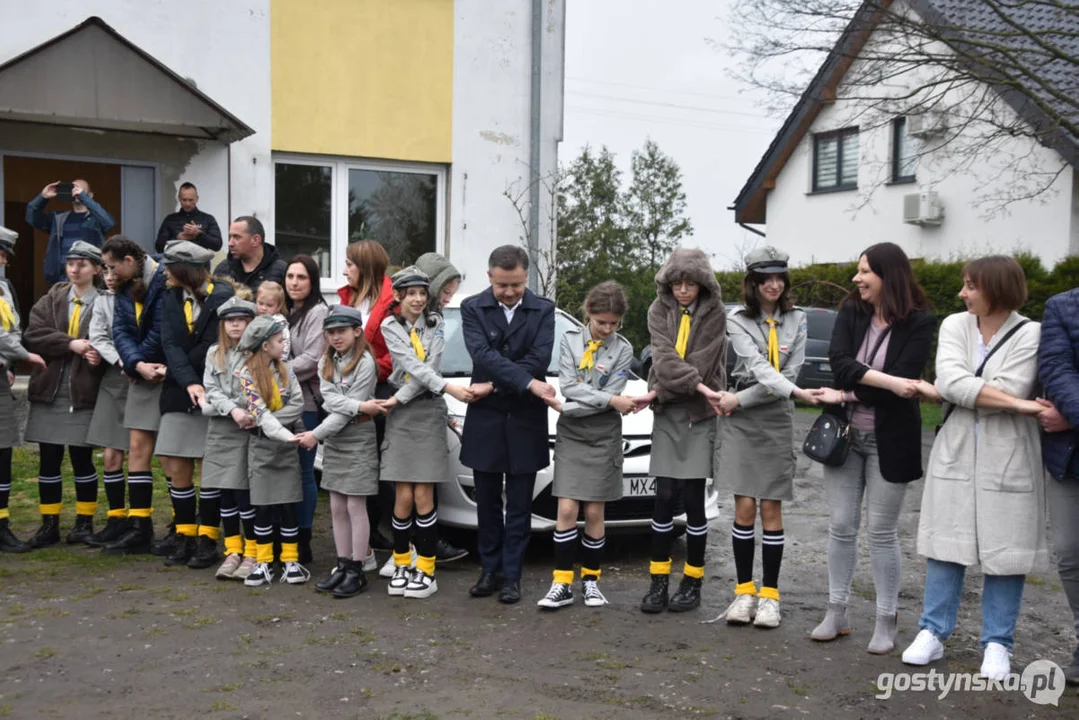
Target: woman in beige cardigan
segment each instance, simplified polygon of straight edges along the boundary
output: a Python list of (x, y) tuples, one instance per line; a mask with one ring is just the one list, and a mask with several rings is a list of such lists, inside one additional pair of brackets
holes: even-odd
[(904, 664), (924, 665), (943, 656), (943, 645), (955, 627), (966, 567), (980, 564), (984, 575), (981, 644), (985, 651), (980, 673), (990, 679), (1001, 679), (1010, 673), (1010, 655), (1026, 574), (1047, 566), (1043, 478), (1038, 421), (1034, 417), (1046, 409), (1033, 399), (1037, 382), (1037, 354), (1041, 327), (1015, 312), (1027, 299), (1026, 281), (1022, 268), (1011, 257), (995, 256), (977, 259), (964, 267), (961, 297), (968, 312), (950, 315), (941, 325), (936, 362), (936, 385), (914, 380), (925, 399), (948, 402), (946, 418), (932, 449), (926, 474), (918, 536), (918, 552), (928, 558), (921, 631), (902, 656)]

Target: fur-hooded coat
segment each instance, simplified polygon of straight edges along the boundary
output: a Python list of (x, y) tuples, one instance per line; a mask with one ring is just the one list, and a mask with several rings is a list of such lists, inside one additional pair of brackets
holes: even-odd
[[(648, 380), (649, 387), (658, 393), (652, 410), (662, 413), (664, 404), (687, 403), (692, 423), (716, 416), (715, 410), (696, 389), (699, 382), (718, 392), (726, 387), (726, 352), (727, 348), (726, 313), (715, 274), (705, 253), (698, 249), (678, 248), (656, 274), (657, 298), (650, 306), (647, 319), (651, 338), (652, 364)], [(671, 284), (679, 280), (691, 280), (699, 283), (700, 291), (691, 320), (690, 334), (685, 358), (680, 357), (674, 348), (683, 309), (673, 296)]]

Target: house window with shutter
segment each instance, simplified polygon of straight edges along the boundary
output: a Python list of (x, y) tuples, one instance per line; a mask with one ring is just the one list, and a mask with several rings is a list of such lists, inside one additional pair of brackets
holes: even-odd
[(918, 151), (915, 138), (911, 137), (908, 132), (908, 123), (906, 117), (900, 117), (892, 120), (892, 162), (891, 183), (906, 183), (915, 182)]
[(813, 173), (812, 190), (815, 192), (853, 189), (857, 188), (858, 163), (859, 159), (859, 128), (847, 128), (842, 130), (814, 135)]

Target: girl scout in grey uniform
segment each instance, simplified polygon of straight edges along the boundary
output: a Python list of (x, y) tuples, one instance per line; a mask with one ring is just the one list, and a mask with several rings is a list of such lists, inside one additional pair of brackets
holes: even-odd
[[(256, 314), (255, 304), (234, 296), (218, 308), (219, 327), (218, 342), (209, 349), (203, 379), (206, 399), (201, 412), (209, 417), (204, 458), (201, 469), (201, 488), (220, 490), (220, 515), (224, 530), (225, 560), (216, 573), (216, 578), (244, 580), (249, 576), (256, 563), (256, 547), (254, 531), (254, 511), (249, 501), (248, 452), (250, 429), (255, 428), (255, 420), (247, 410), (236, 373), (245, 358), (237, 347), (244, 331)], [(244, 532), (241, 536), (241, 519)], [(197, 560), (192, 558), (189, 567)]]
[(303, 396), (299, 382), (284, 360), (284, 324), (266, 315), (253, 319), (245, 330), (237, 348), (246, 356), (236, 375), (248, 410), (256, 421), (249, 440), (247, 461), (251, 503), (255, 510), (255, 524), (257, 563), (251, 573), (244, 581), (246, 586), (255, 587), (272, 582), (273, 544), (273, 516), (277, 512), (281, 541), (282, 583), (303, 584), (311, 575), (299, 562), (296, 503), (303, 499), (299, 459), (294, 446), (297, 437), (288, 429), (300, 420), (303, 409)]
[(582, 540), (581, 567), (582, 590), (586, 607), (598, 607), (608, 603), (598, 587), (604, 539), (604, 503), (622, 498), (623, 493), (622, 458), (622, 415), (635, 410), (635, 399), (620, 394), (626, 386), (633, 353), (631, 344), (616, 332), (627, 309), (627, 299), (621, 286), (609, 280), (594, 287), (585, 298), (586, 327), (569, 329), (561, 338), (559, 361), (559, 387), (566, 400), (562, 403), (554, 452), (554, 475), (552, 493), (558, 499), (558, 516), (554, 534), (555, 566), (552, 587), (538, 605), (543, 608), (555, 609), (572, 604), (573, 565), (578, 545), (577, 521), (579, 504), (584, 502), (585, 534)]
[(39, 353), (50, 362), (45, 370), (35, 369), (30, 380), (28, 395), (31, 405), (25, 436), (25, 441), (40, 443), (39, 491), (42, 526), (28, 543), (36, 549), (60, 542), (59, 517), (62, 503), (61, 466), (66, 445), (72, 463), (76, 493), (76, 526), (67, 537), (68, 543), (85, 543), (93, 534), (92, 522), (97, 506), (98, 475), (86, 440), (101, 377), (100, 366), (92, 367), (91, 358), (100, 359), (87, 338), (103, 262), (98, 247), (77, 240), (67, 253), (66, 271), (69, 282), (59, 282), (34, 304), (24, 338), (28, 349)]
[[(11, 483), (12, 449), (18, 437), (14, 400), (11, 390), (15, 363), (20, 360), (26, 360), (43, 369), (47, 366), (41, 356), (27, 351), (21, 343), (21, 329), (18, 303), (13, 287), (5, 278), (0, 278), (0, 552), (22, 553), (31, 550), (30, 546), (18, 539), (9, 529), (9, 512), (8, 507)], [(13, 254), (18, 234), (0, 225), (0, 266), (6, 265)]]
[(378, 369), (364, 337), (363, 316), (358, 309), (336, 304), (329, 311), (323, 322), (327, 343), (318, 370), (324, 410), (329, 414), (317, 427), (298, 436), (298, 445), (311, 450), (323, 441), (322, 487), (329, 492), (337, 565), (329, 577), (315, 585), (318, 591), (331, 593), (338, 598), (351, 597), (365, 590), (368, 584), (362, 565), (369, 552), (370, 527), (365, 498), (379, 494), (379, 460), (373, 416), (383, 411), (374, 398)]
[[(714, 476), (717, 483), (728, 487), (736, 495), (732, 539), (737, 576), (735, 599), (725, 614), (728, 623), (773, 628), (780, 623), (778, 578), (784, 543), (781, 502), (793, 499), (793, 480), (795, 469), (793, 407), (794, 398), (816, 405), (818, 401), (812, 393), (795, 385), (804, 360), (807, 331), (806, 314), (791, 304), (787, 254), (766, 246), (747, 255), (742, 306), (728, 314), (729, 350), (737, 355), (731, 381), (733, 391), (725, 394), (719, 405), (724, 417), (718, 421)], [(753, 581), (753, 562), (758, 498), (763, 529), (762, 544), (763, 579), (759, 593)]]
[(107, 525), (88, 540), (89, 545), (99, 547), (117, 540), (127, 527), (126, 492), (124, 472), (124, 456), (129, 447), (129, 435), (123, 424), (129, 382), (123, 373), (120, 359), (112, 338), (114, 314), (114, 276), (106, 266), (104, 270), (106, 289), (98, 295), (90, 322), (89, 339), (103, 366), (103, 375), (86, 440), (89, 445), (103, 448), (104, 484), (108, 506)]
[[(401, 270), (391, 278), (395, 300), (380, 327), (394, 365), (387, 382), (396, 390), (392, 397), (380, 403), (388, 414), (382, 450), (381, 480), (396, 483), (396, 499), (393, 516), (394, 570), (388, 589), (388, 594), (413, 598), (427, 598), (438, 590), (434, 577), (437, 524), (433, 485), (449, 481), (447, 431), (448, 409), (441, 395), (443, 391), (466, 403), (472, 399), (472, 392), (463, 386), (448, 384), (440, 374), (444, 340), (442, 316), (427, 312), (429, 277), (414, 266)], [(413, 508), (416, 512), (416, 567), (411, 569), (410, 538)]]

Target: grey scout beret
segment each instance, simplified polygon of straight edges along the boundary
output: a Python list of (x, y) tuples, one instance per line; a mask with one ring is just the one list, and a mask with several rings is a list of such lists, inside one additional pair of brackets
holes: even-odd
[(341, 305), (333, 305), (324, 320), (323, 325), (324, 330), (343, 327), (352, 327), (363, 328), (363, 317), (361, 312), (352, 307)]
[(789, 255), (770, 246), (766, 246), (754, 250), (746, 255), (745, 260), (747, 271), (763, 274), (787, 273)]
[(238, 349), (242, 351), (256, 351), (273, 336), (281, 332), (285, 327), (284, 323), (274, 320), (272, 316), (263, 315), (255, 318), (247, 326), (238, 344)]
[(75, 242), (68, 251), (66, 257), (68, 259), (86, 259), (100, 266), (104, 264), (102, 257), (101, 250), (97, 247), (89, 243), (80, 240)]
[(14, 254), (14, 248), (18, 238), (18, 233), (6, 227), (0, 226), (0, 249), (5, 251), (9, 254)]
[(400, 270), (391, 277), (392, 285), (394, 290), (404, 289), (410, 287), (429, 287), (430, 283), (429, 276), (413, 265)]
[(184, 240), (174, 240), (165, 245), (163, 261), (165, 265), (178, 264), (185, 264), (197, 266), (208, 266), (214, 256), (214, 252), (192, 242)]
[(235, 317), (244, 316), (254, 318), (257, 314), (257, 308), (255, 304), (233, 295), (218, 307), (216, 311), (219, 318)]

